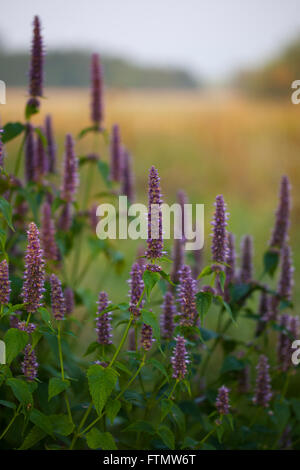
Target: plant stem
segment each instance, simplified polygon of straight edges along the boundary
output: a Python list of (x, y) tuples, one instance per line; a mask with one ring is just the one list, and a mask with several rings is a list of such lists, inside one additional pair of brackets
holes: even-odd
[(4, 437), (12, 425), (19, 414), (20, 409), (21, 407), (21, 403), (17, 409), (16, 409), (12, 418), (7, 426), (3, 432), (0, 437), (0, 441)]
[(21, 161), (22, 154), (26, 138), (26, 134), (27, 132), (25, 130), (21, 143), (17, 156), (16, 161), (14, 173), (15, 177), (17, 177), (19, 172)]
[(108, 367), (109, 368), (113, 365), (122, 347), (125, 341), (130, 328), (133, 321), (133, 316), (131, 316), (124, 333), (122, 338), (116, 351)]
[[(59, 353), (59, 357), (61, 372), (61, 377), (63, 381), (65, 381), (64, 368), (63, 361), (63, 357), (61, 343), (61, 323), (59, 320), (58, 325), (58, 332), (57, 336)], [(67, 394), (66, 390), (65, 393), (64, 391), (66, 405), (69, 418), (71, 423), (73, 423), (69, 400)]]
[(169, 400), (172, 396), (175, 390), (178, 383), (178, 378), (175, 382), (175, 383), (167, 399)]

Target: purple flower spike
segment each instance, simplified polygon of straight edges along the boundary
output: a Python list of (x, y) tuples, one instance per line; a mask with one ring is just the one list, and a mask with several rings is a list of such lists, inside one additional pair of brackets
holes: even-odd
[(117, 182), (121, 182), (122, 162), (123, 152), (121, 142), (120, 131), (119, 127), (116, 123), (112, 128), (112, 133), (110, 149), (110, 156), (111, 160), (110, 171), (110, 175), (112, 180)]
[(27, 332), (29, 334), (33, 333), (36, 329), (36, 325), (33, 323), (28, 323), (28, 325), (26, 321), (18, 321), (17, 325), (16, 326), (19, 330)]
[(203, 265), (203, 250), (201, 249), (196, 249), (198, 250), (193, 250), (192, 253), (194, 260), (193, 267), (192, 265), (192, 270), (193, 278), (196, 279), (201, 272)]
[(23, 301), (27, 304), (26, 309), (28, 313), (34, 313), (42, 304), (42, 300), (44, 289), (44, 281), (45, 275), (43, 253), (42, 249), (40, 247), (39, 232), (35, 224), (32, 221), (29, 225), (29, 229), (27, 233), (28, 237), (28, 242), (25, 259), (25, 269), (22, 293)]
[(28, 123), (26, 131), (25, 152), (25, 177), (27, 182), (34, 181), (35, 181), (36, 175), (36, 147), (34, 137), (34, 129), (32, 125)]
[(74, 298), (74, 294), (73, 290), (69, 287), (68, 287), (64, 289), (64, 294), (66, 309), (66, 315), (70, 315), (73, 312), (75, 304)]
[(148, 248), (145, 253), (148, 259), (156, 259), (162, 257), (163, 253), (162, 219), (161, 205), (162, 203), (160, 185), (160, 180), (157, 169), (153, 166), (152, 166), (149, 173), (149, 177), (148, 202), (148, 237), (147, 242)]
[(31, 59), (29, 75), (29, 93), (31, 97), (43, 97), (43, 70), (44, 56), (40, 24), (39, 16), (35, 16), (33, 24), (33, 39), (31, 53)]
[(293, 279), (293, 275), (294, 269), (292, 263), (291, 249), (288, 245), (284, 245), (282, 249), (281, 258), (281, 271), (279, 280), (278, 285), (278, 292), (279, 296), (291, 302), (292, 294), (292, 290), (294, 282)]
[(11, 289), (10, 288), (9, 272), (7, 260), (5, 258), (0, 264), (0, 302), (3, 306), (3, 304), (7, 304), (9, 301)]
[(151, 349), (153, 341), (154, 341), (152, 327), (148, 325), (144, 324), (143, 324), (141, 332), (141, 346), (145, 351), (149, 351)]
[(98, 344), (105, 344), (107, 345), (112, 343), (111, 338), (111, 312), (107, 312), (103, 314), (100, 313), (108, 307), (111, 302), (108, 300), (108, 296), (106, 292), (100, 292), (98, 302), (97, 301), (98, 307), (96, 323), (97, 338)]
[(67, 134), (65, 142), (65, 147), (64, 170), (63, 181), (61, 191), (61, 197), (64, 201), (69, 202), (73, 202), (75, 199), (75, 195), (79, 182), (78, 173), (77, 169), (78, 165), (77, 159), (75, 155), (74, 148), (74, 142), (72, 136), (69, 134)]
[(298, 318), (291, 316), (287, 314), (283, 314), (280, 318), (280, 326), (282, 329), (279, 334), (278, 340), (277, 351), (278, 361), (280, 369), (285, 372), (289, 369), (292, 364), (291, 359), (291, 346), (294, 339), (297, 339), (298, 329)]
[(224, 385), (218, 389), (218, 393), (216, 401), (216, 407), (220, 415), (227, 415), (229, 412), (230, 407), (229, 400), (229, 389), (225, 386)]
[(100, 59), (98, 54), (92, 54), (91, 65), (91, 117), (92, 121), (99, 130), (101, 123), (103, 120), (103, 74)]
[(177, 380), (183, 380), (187, 372), (187, 365), (189, 362), (185, 344), (186, 344), (186, 339), (182, 336), (178, 336), (174, 339), (176, 340), (176, 345), (173, 351), (173, 357), (172, 355), (171, 360), (173, 371), (172, 377)]
[(279, 193), (279, 201), (277, 209), (275, 215), (275, 223), (271, 237), (269, 245), (273, 248), (282, 248), (284, 244), (287, 240), (288, 235), (288, 231), (290, 223), (291, 197), (290, 198), (291, 186), (289, 180), (287, 176), (283, 176), (281, 180), (280, 188)]
[(171, 279), (173, 283), (175, 283), (179, 282), (179, 274), (181, 269), (184, 264), (184, 244), (183, 240), (179, 239), (174, 239), (173, 245), (172, 256), (173, 261), (171, 275)]
[(71, 203), (67, 203), (63, 206), (58, 223), (58, 227), (60, 230), (67, 231), (69, 230), (72, 224), (72, 205)]
[(241, 244), (241, 263), (240, 280), (241, 282), (246, 284), (251, 282), (253, 277), (253, 240), (251, 236), (247, 235), (243, 237)]
[(122, 191), (121, 189), (122, 194), (127, 196), (128, 200), (128, 201), (131, 205), (133, 203), (135, 199), (134, 180), (132, 168), (132, 161), (131, 156), (127, 150), (125, 149), (123, 153), (123, 160), (122, 183)]
[(212, 242), (212, 260), (217, 263), (223, 263), (226, 261), (227, 253), (227, 232), (226, 230), (228, 214), (226, 211), (226, 205), (224, 201), (223, 195), (218, 195), (214, 204), (215, 206), (215, 210), (213, 222), (211, 223), (213, 227)]
[(164, 299), (164, 301), (162, 307), (163, 312), (162, 319), (161, 324), (162, 322), (162, 332), (163, 338), (167, 339), (171, 339), (173, 337), (174, 325), (174, 318), (177, 313), (174, 298), (171, 292), (166, 292)]
[(56, 169), (56, 146), (53, 133), (52, 120), (51, 116), (47, 115), (45, 119), (45, 133), (47, 141), (47, 151), (48, 165), (48, 169), (50, 173), (55, 173)]
[(267, 357), (262, 354), (259, 358), (258, 364), (256, 368), (257, 372), (256, 384), (255, 395), (253, 399), (253, 403), (259, 406), (265, 407), (265, 408), (269, 406), (269, 403), (272, 397), (271, 386), (271, 380), (269, 372), (269, 368), (270, 368)]
[(48, 170), (48, 164), (46, 152), (44, 148), (43, 142), (39, 135), (37, 138), (36, 149), (36, 164), (35, 177), (36, 181), (41, 181), (42, 179), (46, 174)]
[(66, 308), (65, 301), (62, 290), (61, 283), (57, 276), (53, 273), (50, 277), (51, 293), (51, 303), (53, 316), (54, 316), (56, 320), (63, 320), (66, 312)]
[(181, 313), (180, 324), (184, 326), (193, 326), (195, 323), (198, 314), (197, 313), (195, 297), (196, 293), (196, 281), (192, 277), (191, 268), (185, 264), (181, 270), (179, 274), (179, 279), (180, 283), (178, 289), (178, 299), (180, 303), (181, 307)]
[(38, 368), (38, 363), (36, 359), (36, 355), (30, 344), (29, 344), (25, 347), (24, 354), (24, 359), (21, 366), (22, 372), (23, 374), (29, 382), (34, 381), (34, 380), (37, 376)]
[(55, 227), (53, 219), (51, 217), (51, 207), (49, 203), (45, 202), (42, 207), (42, 218), (41, 237), (41, 241), (46, 261), (47, 260), (58, 260), (58, 250), (55, 238)]
[(142, 300), (138, 308), (137, 305), (142, 294), (144, 287), (144, 283), (142, 277), (143, 277), (144, 267), (139, 263), (137, 262), (132, 265), (131, 273), (130, 274), (130, 278), (128, 282), (130, 286), (130, 291), (129, 295), (130, 299), (130, 306), (129, 310), (136, 318), (140, 316), (141, 312), (141, 309), (143, 305), (144, 301)]

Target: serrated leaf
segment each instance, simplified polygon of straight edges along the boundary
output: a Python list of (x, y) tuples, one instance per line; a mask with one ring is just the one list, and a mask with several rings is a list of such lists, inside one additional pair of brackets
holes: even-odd
[(6, 333), (4, 337), (4, 341), (6, 346), (6, 361), (9, 365), (15, 357), (24, 349), (28, 342), (28, 334), (24, 331), (14, 328), (10, 328)]
[(2, 142), (5, 143), (13, 139), (19, 135), (25, 130), (25, 126), (22, 123), (18, 122), (11, 122), (13, 123), (8, 123), (3, 127)]
[(174, 450), (175, 448), (175, 437), (172, 431), (166, 426), (160, 426), (157, 433), (164, 443), (169, 449)]
[(109, 399), (107, 403), (105, 408), (106, 412), (106, 414), (112, 425), (121, 407), (121, 402), (118, 400), (113, 400)]
[(40, 441), (46, 436), (46, 433), (41, 430), (38, 426), (33, 426), (29, 433), (28, 433), (21, 446), (18, 450), (26, 450), (31, 448)]
[(129, 431), (136, 432), (144, 432), (153, 435), (155, 434), (155, 430), (151, 423), (142, 420), (131, 423), (131, 424), (126, 428), (122, 431), (125, 432)]
[(269, 274), (272, 278), (277, 268), (279, 261), (279, 252), (274, 250), (268, 250), (264, 255), (263, 262), (264, 260), (264, 268), (265, 272)]
[(196, 304), (197, 310), (200, 316), (201, 322), (202, 323), (205, 316), (209, 310), (210, 307), (212, 303), (212, 299), (213, 297), (211, 292), (198, 292), (196, 295)]
[(14, 229), (12, 221), (12, 207), (8, 201), (4, 198), (1, 195), (0, 198), (0, 209), (1, 213), (7, 224), (11, 229), (12, 230), (14, 231)]
[(201, 272), (198, 276), (197, 279), (200, 279), (207, 276), (212, 274), (213, 272), (212, 268), (210, 267), (212, 266), (207, 266), (203, 268)]
[(157, 318), (153, 312), (143, 309), (141, 311), (141, 317), (143, 322), (147, 325), (151, 326), (152, 330), (153, 330), (153, 334), (156, 339), (159, 340), (160, 336), (160, 329), (159, 322)]
[(53, 427), (51, 421), (48, 416), (36, 409), (33, 409), (31, 412), (29, 417), (30, 421), (41, 429), (46, 433), (50, 435), (54, 434), (53, 433)]
[(33, 403), (33, 399), (32, 394), (29, 387), (27, 383), (20, 379), (14, 378), (11, 378), (7, 379), (6, 383), (12, 390), (15, 396), (19, 402), (26, 406)]
[(49, 401), (55, 396), (61, 393), (66, 390), (70, 387), (70, 382), (67, 380), (61, 380), (63, 379), (56, 377), (54, 377), (49, 380), (48, 393), (48, 401)]
[(87, 433), (86, 437), (88, 446), (92, 449), (96, 449), (100, 448), (103, 450), (117, 450), (117, 447), (114, 440), (113, 436), (108, 432), (100, 432), (97, 428), (93, 428), (92, 430)]
[(67, 436), (71, 434), (74, 428), (74, 426), (72, 422), (70, 422), (69, 417), (65, 415), (59, 414), (57, 415), (50, 415), (49, 418), (52, 425), (53, 429), (54, 432), (63, 436)]
[(148, 299), (150, 296), (151, 292), (157, 283), (160, 279), (160, 275), (158, 272), (154, 272), (147, 270), (145, 270), (143, 274), (143, 279), (145, 288), (145, 292)]
[(96, 410), (99, 416), (100, 415), (104, 407), (116, 384), (117, 380), (117, 374), (113, 369), (109, 368), (104, 368), (97, 364), (90, 366), (87, 372), (90, 393)]

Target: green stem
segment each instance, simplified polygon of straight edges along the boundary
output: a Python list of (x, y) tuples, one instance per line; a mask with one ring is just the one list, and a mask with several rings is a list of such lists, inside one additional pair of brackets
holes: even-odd
[(20, 409), (21, 407), (21, 403), (17, 409), (16, 409), (12, 418), (7, 426), (3, 432), (0, 437), (0, 439), (1, 441), (6, 434), (12, 425), (19, 414)]
[[(58, 343), (59, 357), (61, 372), (61, 377), (64, 382), (65, 380), (64, 367), (63, 362), (63, 358), (61, 342), (61, 324), (59, 320), (58, 325), (58, 332), (57, 337)], [(64, 393), (67, 410), (69, 418), (71, 423), (73, 423), (69, 400), (67, 394), (66, 390)]]
[(175, 382), (175, 383), (168, 397), (168, 400), (171, 398), (175, 390), (178, 383), (178, 378)]
[(26, 133), (26, 130), (22, 139), (20, 147), (17, 155), (15, 167), (14, 173), (15, 177), (17, 177), (19, 172), (21, 161), (22, 154), (26, 138), (27, 131)]
[(86, 421), (93, 407), (93, 405), (94, 404), (90, 403), (79, 425), (76, 433), (75, 433), (69, 449), (70, 450), (72, 450), (74, 447), (76, 442), (80, 435), (79, 431), (82, 428)]
[(208, 438), (216, 431), (216, 427), (215, 427), (210, 431), (208, 432), (204, 438), (200, 441), (200, 445), (205, 443)]
[(122, 338), (116, 351), (108, 367), (109, 368), (113, 365), (124, 343), (128, 334), (130, 328), (133, 321), (133, 316), (131, 316), (124, 333)]

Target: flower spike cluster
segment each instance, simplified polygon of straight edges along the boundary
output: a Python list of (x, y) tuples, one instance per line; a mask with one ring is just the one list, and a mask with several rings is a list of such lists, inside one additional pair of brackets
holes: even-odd
[(227, 232), (226, 230), (228, 214), (226, 211), (226, 205), (224, 201), (223, 195), (218, 195), (214, 204), (215, 205), (215, 209), (213, 221), (211, 223), (213, 227), (212, 240), (212, 260), (216, 263), (222, 263), (226, 262), (227, 252)]
[(110, 158), (111, 162), (110, 167), (110, 176), (113, 181), (120, 182), (122, 173), (122, 160), (123, 154), (122, 156), (123, 151), (121, 142), (120, 129), (116, 123), (112, 128), (112, 133), (110, 149)]
[(64, 170), (63, 181), (61, 191), (61, 198), (65, 201), (69, 203), (75, 201), (75, 195), (79, 182), (77, 166), (78, 166), (77, 158), (76, 158), (74, 150), (74, 142), (72, 136), (68, 133), (65, 140), (65, 147)]
[(32, 182), (30, 181), (35, 181), (36, 173), (36, 145), (34, 137), (34, 129), (31, 124), (27, 124), (26, 132), (25, 149), (25, 178), (27, 183)]
[(45, 119), (45, 134), (47, 142), (47, 150), (46, 148), (48, 163), (48, 171), (51, 173), (55, 173), (56, 169), (56, 146), (53, 133), (52, 120), (51, 116), (47, 115)]
[(111, 312), (108, 312), (101, 314), (103, 310), (104, 310), (109, 306), (110, 302), (108, 299), (108, 296), (106, 292), (103, 291), (99, 293), (98, 303), (97, 301), (98, 306), (97, 317), (96, 321), (97, 341), (100, 344), (104, 344), (108, 345), (112, 343), (111, 338)]
[(50, 277), (51, 293), (51, 297), (52, 313), (56, 320), (63, 320), (66, 312), (66, 307), (60, 280), (58, 278), (54, 273)]
[(290, 222), (291, 199), (290, 195), (291, 187), (289, 180), (287, 176), (283, 176), (281, 180), (279, 194), (279, 200), (277, 209), (275, 215), (275, 223), (271, 237), (270, 244), (270, 248), (282, 248), (288, 237), (288, 233)]
[(141, 332), (141, 346), (145, 351), (149, 351), (151, 349), (153, 341), (154, 341), (153, 337), (153, 333), (152, 328), (150, 325), (143, 324)]
[(23, 301), (27, 304), (26, 309), (28, 313), (34, 313), (42, 305), (42, 301), (44, 290), (44, 280), (45, 276), (44, 265), (43, 252), (40, 246), (39, 232), (35, 224), (31, 222), (27, 233), (28, 237), (28, 242), (25, 259), (25, 265), (24, 280), (22, 292)]
[(33, 38), (31, 54), (31, 60), (29, 74), (29, 92), (30, 96), (34, 98), (43, 96), (43, 71), (44, 55), (40, 23), (39, 17), (35, 15), (33, 26)]
[(189, 362), (185, 344), (187, 343), (184, 337), (179, 335), (175, 339), (176, 343), (171, 360), (173, 371), (172, 377), (177, 380), (182, 380), (185, 378), (187, 371), (187, 365)]
[(253, 240), (251, 236), (247, 235), (245, 235), (242, 240), (241, 245), (241, 264), (240, 279), (241, 283), (249, 283), (252, 281), (253, 273)]
[(192, 274), (190, 266), (185, 265), (180, 271), (179, 276), (179, 281), (180, 281), (178, 289), (178, 300), (181, 306), (181, 311), (180, 324), (183, 326), (193, 326), (195, 323), (198, 313), (197, 313), (195, 296), (196, 294), (196, 281), (192, 278)]
[(271, 380), (269, 372), (269, 368), (270, 368), (267, 357), (265, 355), (261, 355), (259, 358), (258, 364), (256, 368), (257, 370), (256, 386), (255, 393), (253, 400), (253, 403), (260, 406), (265, 407), (265, 408), (269, 406), (269, 403), (272, 397), (271, 384)]
[(38, 364), (34, 350), (32, 350), (32, 346), (29, 344), (25, 347), (24, 354), (24, 359), (21, 366), (22, 372), (23, 374), (26, 378), (28, 382), (32, 382), (37, 376), (38, 368)]
[(229, 413), (230, 406), (229, 401), (229, 389), (225, 386), (224, 385), (218, 389), (218, 393), (216, 401), (216, 407), (220, 415), (225, 415)]
[(141, 297), (144, 287), (143, 277), (144, 267), (139, 263), (137, 262), (132, 265), (132, 268), (130, 274), (130, 278), (128, 282), (130, 286), (130, 290), (129, 294), (130, 300), (130, 305), (129, 309), (136, 319), (141, 315), (141, 309), (144, 303), (144, 299), (140, 303), (138, 307), (137, 305)]
[(102, 68), (99, 55), (97, 54), (92, 54), (91, 63), (91, 119), (95, 126), (99, 129), (103, 120), (103, 77)]
[(53, 220), (51, 216), (51, 208), (50, 204), (46, 201), (42, 207), (42, 220), (41, 237), (41, 241), (46, 261), (47, 260), (54, 260), (54, 261), (58, 259), (58, 249), (55, 238), (55, 225)]
[(162, 307), (163, 314), (162, 315), (161, 321), (162, 331), (162, 336), (166, 339), (172, 339), (173, 335), (174, 327), (174, 318), (177, 314), (176, 310), (176, 306), (174, 300), (173, 294), (171, 292), (167, 291), (165, 295), (164, 300)]
[(3, 304), (7, 304), (9, 301), (11, 289), (10, 288), (9, 272), (7, 260), (5, 258), (0, 264), (0, 302), (3, 306)]
[(148, 193), (148, 234), (146, 255), (148, 259), (154, 260), (162, 257), (163, 253), (162, 219), (161, 205), (162, 203), (160, 185), (160, 178), (157, 169), (153, 166), (149, 170)]

